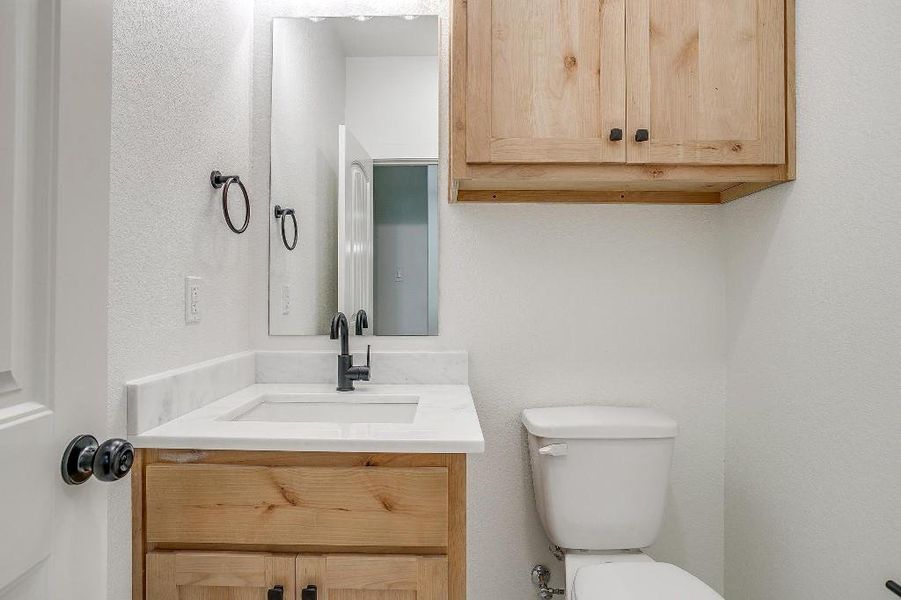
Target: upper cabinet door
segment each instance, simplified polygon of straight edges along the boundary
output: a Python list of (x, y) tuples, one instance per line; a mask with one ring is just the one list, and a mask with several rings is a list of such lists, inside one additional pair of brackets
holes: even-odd
[[(785, 162), (785, 0), (629, 0), (626, 19), (628, 98), (628, 162), (728, 165), (745, 164), (780, 164)], [(640, 130), (646, 130), (648, 135), (635, 135)]]
[(466, 98), (466, 155), (468, 163), (588, 163), (625, 162), (625, 142), (611, 140), (611, 130), (625, 128), (625, 0), (469, 0), (466, 4), (467, 31)]

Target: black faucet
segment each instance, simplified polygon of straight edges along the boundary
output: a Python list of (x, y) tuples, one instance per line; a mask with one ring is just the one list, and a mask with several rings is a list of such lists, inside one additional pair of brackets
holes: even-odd
[[(353, 357), (349, 351), (349, 330), (347, 318), (341, 311), (334, 315), (331, 323), (330, 336), (331, 340), (340, 339), (340, 353), (337, 358), (337, 391), (354, 391), (354, 381), (369, 381), (370, 375), (371, 346), (367, 344), (367, 357), (365, 366), (353, 366)], [(368, 326), (368, 319), (365, 311), (361, 310), (356, 314), (356, 335), (362, 335), (362, 329)]]

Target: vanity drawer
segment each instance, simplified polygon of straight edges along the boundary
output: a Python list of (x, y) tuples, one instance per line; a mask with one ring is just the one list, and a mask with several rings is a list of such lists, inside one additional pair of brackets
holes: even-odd
[(148, 464), (145, 469), (145, 534), (147, 543), (182, 545), (215, 544), (232, 547), (263, 546), (350, 548), (418, 548), (445, 549), (448, 544), (448, 471), (446, 467), (340, 467), (296, 466), (280, 467), (210, 464)]

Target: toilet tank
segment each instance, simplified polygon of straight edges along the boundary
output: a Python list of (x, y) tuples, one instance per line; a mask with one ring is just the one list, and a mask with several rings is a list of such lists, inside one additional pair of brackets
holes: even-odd
[(533, 486), (537, 509), (545, 530), (552, 543), (564, 549), (597, 550), (622, 550), (648, 547), (656, 539), (662, 523), (677, 423), (662, 413), (650, 409), (633, 407), (571, 406), (526, 409), (521, 418), (529, 434), (529, 447)]

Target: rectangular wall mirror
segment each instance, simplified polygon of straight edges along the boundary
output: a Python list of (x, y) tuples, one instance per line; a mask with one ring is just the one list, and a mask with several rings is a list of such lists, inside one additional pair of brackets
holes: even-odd
[(436, 335), (438, 307), (438, 169), (439, 25), (437, 16), (400, 16), (392, 17), (341, 17), (277, 18), (273, 20), (270, 195), (269, 330), (271, 335), (327, 335), (332, 315), (340, 310), (351, 319), (361, 309), (367, 312), (371, 335)]

